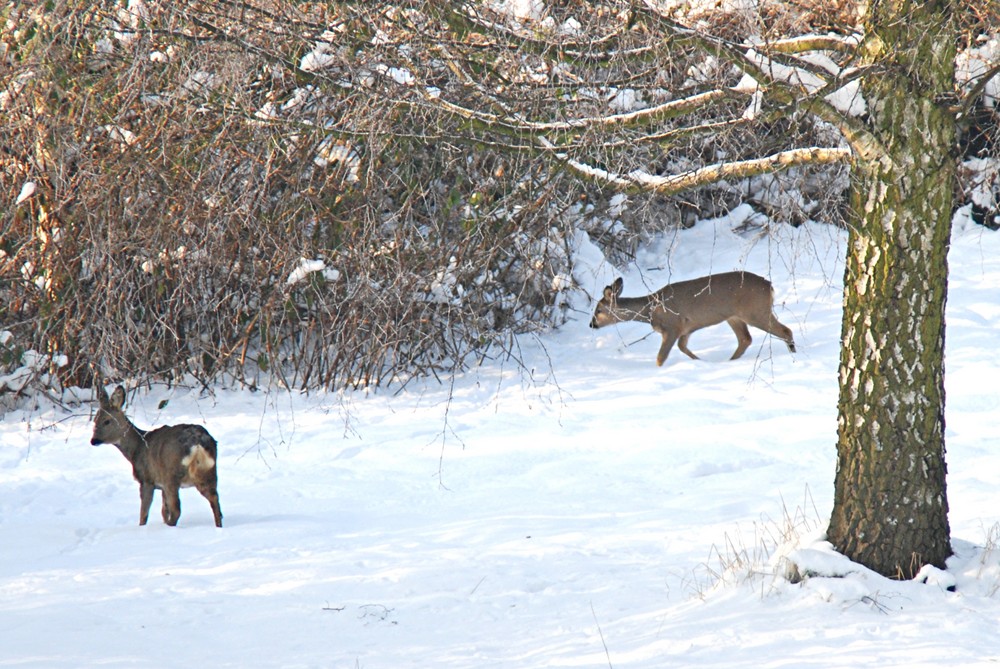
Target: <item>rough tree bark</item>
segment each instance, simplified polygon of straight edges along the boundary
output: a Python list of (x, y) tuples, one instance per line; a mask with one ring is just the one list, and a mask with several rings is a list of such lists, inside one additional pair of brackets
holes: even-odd
[(835, 499), (827, 537), (844, 555), (885, 575), (909, 579), (925, 564), (942, 567), (951, 553), (946, 486), (944, 427), (944, 316), (947, 287), (947, 257), (956, 173), (956, 120), (953, 108), (956, 33), (952, 19), (958, 5), (947, 0), (919, 3), (906, 0), (889, 0), (871, 5), (863, 52), (881, 72), (866, 78), (865, 93), (869, 106), (868, 129), (877, 144), (869, 156), (855, 160), (852, 202), (855, 217), (850, 232), (845, 278)]

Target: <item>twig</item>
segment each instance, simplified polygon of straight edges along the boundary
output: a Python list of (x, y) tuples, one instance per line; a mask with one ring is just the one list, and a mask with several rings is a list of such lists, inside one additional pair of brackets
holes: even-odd
[(597, 618), (595, 609), (594, 608), (592, 600), (590, 603), (592, 614), (600, 636), (602, 643), (608, 662), (609, 669), (614, 669), (610, 655), (609, 649), (606, 642), (599, 622)]

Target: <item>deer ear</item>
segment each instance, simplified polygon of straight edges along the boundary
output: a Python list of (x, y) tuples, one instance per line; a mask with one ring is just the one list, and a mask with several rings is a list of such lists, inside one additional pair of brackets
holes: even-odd
[(123, 407), (125, 399), (125, 394), (124, 389), (119, 385), (113, 392), (110, 399), (109, 404), (111, 408), (120, 410)]
[(108, 407), (110, 403), (108, 396), (105, 389), (102, 384), (99, 382), (94, 386), (97, 391), (97, 396), (99, 403), (101, 407)]
[(613, 284), (613, 291), (616, 298), (621, 295), (623, 288), (623, 277), (618, 277)]

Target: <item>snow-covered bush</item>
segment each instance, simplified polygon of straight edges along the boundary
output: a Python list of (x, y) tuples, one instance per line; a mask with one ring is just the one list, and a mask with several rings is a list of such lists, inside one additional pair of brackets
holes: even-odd
[[(62, 350), (68, 364), (51, 366), (67, 384), (90, 385), (92, 363), (109, 376), (192, 375), (205, 382), (280, 383), (300, 388), (376, 385), (424, 374), (442, 374), (490, 355), (502, 355), (515, 332), (556, 324), (562, 319), (554, 277), (568, 275), (561, 210), (568, 195), (558, 190), (536, 202), (554, 178), (526, 157), (505, 158), (488, 151), (477, 155), (433, 137), (422, 116), (393, 114), (392, 106), (370, 104), (416, 85), (393, 22), (429, 20), (418, 13), (387, 6), (359, 17), (377, 26), (364, 53), (343, 47), (356, 36), (335, 25), (309, 42), (317, 57), (299, 59), (303, 67), (269, 57), (289, 47), (272, 31), (253, 31), (259, 43), (245, 50), (210, 40), (193, 42), (183, 35), (197, 9), (142, 4), (141, 12), (81, 14), (70, 4), (47, 15), (14, 12), (2, 37), (20, 64), (4, 101), (14, 155), (32, 156), (38, 143), (52, 146), (47, 165), (60, 166), (30, 180), (14, 178), (38, 167), (27, 164), (0, 173), (0, 187), (17, 195), (0, 247), (0, 290), (10, 330), (27, 350)], [(276, 18), (262, 7), (260, 12), (211, 19), (222, 31), (269, 24)], [(73, 87), (88, 104), (60, 105), (59, 86)], [(38, 367), (10, 362), (11, 384), (28, 369), (41, 380)], [(296, 30), (305, 35), (316, 17), (305, 17)], [(80, 43), (84, 58), (72, 58), (70, 43)]]
[(61, 391), (61, 385), (56, 371), (67, 364), (68, 360), (66, 356), (61, 354), (43, 354), (31, 349), (25, 349), (16, 342), (13, 333), (8, 330), (0, 330), (0, 417), (5, 410), (15, 406), (20, 398), (32, 396), (49, 391)]

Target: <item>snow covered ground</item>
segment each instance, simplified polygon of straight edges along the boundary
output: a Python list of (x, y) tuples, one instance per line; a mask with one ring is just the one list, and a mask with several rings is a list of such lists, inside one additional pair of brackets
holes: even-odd
[[(928, 584), (888, 581), (837, 558), (822, 541), (834, 479), (838, 348), (844, 236), (824, 226), (777, 227), (769, 234), (732, 232), (749, 210), (739, 209), (730, 216), (672, 236), (644, 252), (625, 275), (625, 295), (643, 294), (667, 282), (741, 267), (771, 277), (777, 289), (777, 314), (796, 334), (798, 353), (760, 332), (743, 360), (728, 361), (736, 340), (724, 325), (697, 333), (690, 344), (705, 360), (693, 361), (675, 350), (662, 370), (653, 364), (658, 342), (642, 324), (589, 330), (592, 301), (577, 300), (575, 318), (557, 333), (521, 340), (520, 360), (490, 361), (447, 386), (415, 382), (400, 392), (313, 395), (158, 387), (129, 396), (127, 412), (140, 427), (191, 421), (205, 424), (220, 442), (219, 473), (225, 528), (214, 528), (209, 505), (192, 489), (182, 491), (183, 514), (176, 529), (161, 524), (157, 495), (149, 526), (138, 528), (138, 491), (128, 464), (113, 446), (90, 447), (90, 406), (9, 412), (0, 423), (0, 666), (29, 667), (721, 667), (996, 666), (1000, 659), (1000, 390), (996, 348), (1000, 331), (1000, 236), (957, 219), (952, 249), (947, 344), (947, 427), (951, 520), (956, 554), (946, 574), (931, 574)], [(579, 241), (577, 279), (594, 296), (616, 275), (584, 238)], [(795, 585), (780, 577), (790, 554), (819, 575)]]

